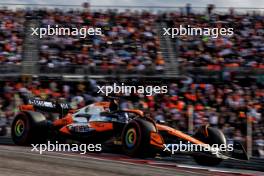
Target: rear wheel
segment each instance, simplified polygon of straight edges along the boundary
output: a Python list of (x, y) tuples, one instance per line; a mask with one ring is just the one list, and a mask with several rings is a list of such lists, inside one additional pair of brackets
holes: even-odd
[(152, 132), (156, 132), (156, 130), (155, 126), (151, 122), (145, 121), (141, 119), (134, 119), (126, 125), (123, 131), (122, 138), (123, 149), (126, 154), (133, 157), (145, 158), (148, 157), (155, 157), (156, 153), (154, 149), (150, 146), (150, 133)]
[(15, 118), (12, 124), (11, 131), (12, 138), (15, 144), (20, 145), (27, 145), (39, 143), (45, 143), (46, 141), (47, 135), (45, 123), (46, 121), (41, 116), (37, 116), (33, 117), (29, 114), (25, 113), (19, 113)]
[[(200, 130), (198, 130), (194, 136), (196, 138), (205, 143), (210, 145), (210, 146), (214, 144), (218, 144), (219, 147), (222, 144), (226, 144), (226, 140), (224, 135), (219, 129), (210, 127), (202, 127)], [(212, 166), (214, 166), (220, 164), (222, 161), (222, 159), (208, 156), (202, 156), (195, 155), (193, 157), (196, 162), (201, 165)], [(203, 131), (206, 128), (207, 128), (208, 135), (205, 135)]]

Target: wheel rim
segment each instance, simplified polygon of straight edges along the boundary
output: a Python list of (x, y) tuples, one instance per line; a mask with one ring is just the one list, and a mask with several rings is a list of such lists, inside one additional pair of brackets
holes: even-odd
[(25, 128), (25, 124), (24, 121), (19, 119), (16, 123), (15, 128), (15, 135), (17, 136), (21, 136), (23, 133)]
[(135, 134), (137, 134), (135, 129), (133, 128), (132, 128), (128, 130), (126, 134), (126, 139), (125, 137), (126, 141), (126, 145), (129, 147), (127, 148), (131, 148), (135, 146), (137, 138), (137, 135)]

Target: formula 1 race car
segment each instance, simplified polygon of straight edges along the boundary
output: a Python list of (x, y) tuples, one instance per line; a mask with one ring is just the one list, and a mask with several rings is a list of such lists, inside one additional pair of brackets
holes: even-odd
[(191, 154), (197, 163), (204, 165), (217, 165), (224, 159), (232, 158), (243, 159), (248, 159), (247, 155), (242, 145), (236, 142), (234, 144), (234, 149), (231, 155), (224, 152), (213, 152), (210, 146), (214, 144), (227, 144), (226, 138), (220, 130), (210, 127), (207, 125), (201, 126), (193, 136), (184, 133), (166, 125), (162, 122), (155, 122), (151, 117), (146, 117), (142, 111), (137, 109), (119, 110), (118, 105), (114, 99), (109, 102), (98, 102), (76, 110), (71, 109), (69, 105), (64, 103), (57, 103), (35, 99), (31, 99), (28, 104), (20, 105), (20, 111), (16, 116), (12, 124), (11, 132), (14, 143), (18, 145), (25, 145), (46, 143), (48, 139), (57, 141), (67, 139), (75, 140), (84, 143), (100, 143), (107, 148), (113, 148), (111, 149), (121, 148), (124, 153), (129, 156), (142, 158), (147, 157), (154, 157), (159, 153), (161, 156), (170, 154), (175, 144), (184, 143), (201, 145), (202, 147), (209, 146), (209, 150), (200, 152), (186, 152), (186, 154)]

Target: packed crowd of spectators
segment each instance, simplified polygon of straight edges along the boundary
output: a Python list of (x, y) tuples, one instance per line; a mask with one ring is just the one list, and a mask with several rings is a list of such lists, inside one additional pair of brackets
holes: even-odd
[[(132, 72), (143, 72), (147, 70), (163, 71), (165, 62), (160, 49), (160, 42), (158, 38), (157, 27), (157, 21), (166, 22), (169, 27), (189, 26), (199, 28), (223, 28), (233, 28), (234, 35), (230, 36), (219, 36), (215, 38), (208, 36), (184, 36), (178, 37), (177, 44), (179, 49), (178, 58), (181, 68), (190, 67), (206, 67), (210, 69), (218, 70), (224, 67), (264, 68), (264, 30), (263, 15), (257, 13), (247, 14), (241, 14), (237, 13), (233, 10), (228, 13), (214, 13), (213, 7), (206, 12), (200, 13), (194, 13), (189, 5), (185, 10), (158, 14), (146, 11), (128, 11), (119, 12), (115, 10), (92, 12), (87, 10), (65, 11), (57, 9), (43, 10), (38, 10), (39, 18), (41, 23), (40, 27), (54, 26), (69, 28), (102, 28), (102, 35), (89, 35), (84, 38), (77, 36), (72, 36), (45, 35), (41, 41), (39, 63), (50, 71), (69, 66), (83, 66), (90, 71), (95, 71), (98, 69), (105, 71), (118, 71), (123, 70), (127, 73)], [(16, 10), (0, 9), (0, 18), (3, 19), (0, 23), (0, 64), (21, 64), (22, 56), (22, 49), (24, 25), (26, 10)]]
[(92, 71), (98, 68), (104, 71), (110, 71), (123, 70), (127, 73), (132, 72), (144, 72), (146, 69), (156, 71), (162, 72), (164, 68), (164, 60), (160, 51), (160, 45), (156, 31), (155, 24), (155, 15), (148, 12), (133, 12), (131, 11), (119, 12), (112, 10), (104, 12), (73, 11), (48, 10), (44, 11), (41, 11), (41, 26), (46, 27), (49, 25), (53, 27), (57, 25), (60, 27), (71, 28), (101, 28), (102, 35), (88, 35), (87, 37), (73, 36), (47, 36), (43, 39), (41, 39), (41, 47), (40, 64), (48, 66), (49, 69), (62, 67), (86, 65)]
[(0, 25), (0, 65), (5, 65), (9, 64), (15, 65), (19, 65), (21, 64), (22, 56), (22, 49), (24, 28), (24, 24), (25, 18), (24, 19), (25, 12), (22, 10), (18, 10), (14, 11), (3, 8), (1, 9), (0, 10), (0, 20), (1, 18)]
[[(246, 128), (247, 118), (253, 123), (254, 154), (262, 156), (264, 139), (264, 122), (263, 117), (264, 111), (263, 107), (264, 101), (264, 92), (263, 85), (256, 83), (249, 84), (248, 82), (230, 82), (225, 84), (209, 83), (195, 83), (191, 80), (188, 81), (175, 81), (168, 83), (162, 83), (168, 86), (168, 93), (151, 96), (145, 96), (141, 94), (135, 94), (121, 99), (120, 108), (124, 109), (131, 108), (138, 108), (144, 110), (147, 115), (157, 120), (164, 120), (174, 127), (184, 131), (188, 131), (188, 117), (193, 117), (195, 126), (208, 123), (219, 128), (224, 132), (228, 139), (234, 139), (246, 143), (246, 137), (247, 130)], [(6, 117), (11, 124), (13, 116), (18, 110), (18, 106), (26, 101), (27, 97), (32, 96), (50, 100), (58, 99), (62, 99), (69, 103), (74, 108), (79, 108), (91, 103), (104, 100), (104, 96), (97, 93), (97, 85), (101, 85), (112, 84), (111, 80), (107, 84), (105, 80), (101, 81), (91, 80), (86, 83), (44, 82), (35, 81), (30, 84), (7, 82), (1, 83), (0, 96), (0, 118)], [(132, 82), (127, 82), (128, 85)]]
[(241, 67), (248, 68), (264, 68), (264, 18), (263, 14), (257, 12), (248, 14), (235, 12), (232, 8), (229, 13), (222, 13), (216, 14), (213, 7), (202, 13), (193, 13), (191, 7), (188, 7), (180, 13), (175, 12), (163, 14), (160, 20), (166, 21), (169, 27), (174, 27), (179, 28), (180, 25), (187, 27), (188, 25), (194, 28), (233, 28), (234, 35), (230, 35), (223, 36), (219, 35), (216, 39), (210, 36), (201, 35), (185, 36), (178, 37), (177, 45), (179, 46), (179, 56), (178, 61), (182, 67), (204, 67), (209, 69), (218, 70), (224, 67), (233, 68)]

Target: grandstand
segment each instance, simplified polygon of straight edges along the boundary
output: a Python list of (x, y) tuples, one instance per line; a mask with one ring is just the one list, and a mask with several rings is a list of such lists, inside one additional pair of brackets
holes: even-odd
[[(0, 63), (1, 69), (3, 72), (10, 71), (19, 71), (19, 66), (22, 64), (23, 60), (22, 54), (23, 50), (22, 47), (24, 35), (24, 24), (25, 20), (23, 11), (14, 11), (6, 9), (1, 9), (0, 12), (1, 21), (0, 34), (0, 41), (1, 39), (0, 48)], [(4, 67), (8, 66), (8, 68)]]
[[(212, 77), (216, 78), (223, 74), (231, 74), (237, 78), (246, 77), (250, 75), (255, 77), (263, 74), (263, 34), (261, 17), (257, 14), (248, 15), (242, 14), (212, 14), (209, 19), (207, 14), (189, 14), (177, 12), (161, 12), (157, 13), (144, 11), (142, 12), (108, 10), (91, 12), (84, 9), (66, 11), (57, 9), (43, 9), (40, 11), (21, 10), (20, 16), (27, 17), (25, 22), (19, 20), (22, 31), (25, 27), (25, 31), (22, 54), (21, 37), (17, 44), (21, 44), (16, 49), (18, 53), (15, 57), (10, 57), (17, 65), (21, 65), (22, 69), (15, 69), (22, 74), (69, 74), (98, 75), (102, 74), (117, 75), (135, 75), (139, 74), (148, 75), (158, 75), (162, 73), (167, 76), (173, 77), (184, 74), (192, 74), (202, 77)], [(199, 26), (198, 23), (204, 24), (208, 27), (216, 26), (216, 23), (226, 26), (231, 25), (236, 29), (235, 35), (229, 38), (220, 37), (216, 39), (201, 37), (201, 36), (177, 38), (172, 40), (169, 36), (162, 35), (164, 27), (176, 27), (180, 23), (185, 25), (189, 22), (195, 26)], [(77, 27), (81, 25), (87, 26), (100, 27), (103, 29), (104, 36), (90, 36), (87, 38), (50, 36), (43, 39), (30, 35), (31, 27), (35, 28), (58, 24), (62, 26)], [(3, 68), (3, 73), (14, 73), (14, 69), (10, 66)], [(248, 24), (249, 19), (255, 22), (251, 24)], [(70, 22), (65, 25), (66, 21)], [(248, 36), (252, 36), (250, 40)]]

